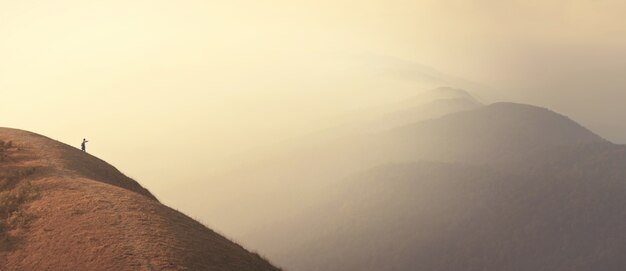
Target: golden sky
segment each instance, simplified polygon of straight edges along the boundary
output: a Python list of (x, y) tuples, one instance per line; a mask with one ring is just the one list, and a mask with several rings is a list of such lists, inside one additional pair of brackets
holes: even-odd
[(176, 199), (167, 195), (174, 183), (200, 179), (229, 156), (340, 123), (342, 115), (359, 109), (398, 101), (434, 86), (451, 85), (467, 88), (484, 101), (510, 100), (547, 106), (574, 118), (614, 139), (626, 140), (625, 124), (626, 50), (626, 1), (462, 1), (448, 0), (404, 1), (400, 0), (234, 1), (143, 1), (139, 0), (111, 1), (18, 1), (0, 0), (0, 125), (31, 130), (77, 146), (83, 137), (90, 139), (88, 150), (110, 162), (139, 180), (167, 202), (176, 205)]

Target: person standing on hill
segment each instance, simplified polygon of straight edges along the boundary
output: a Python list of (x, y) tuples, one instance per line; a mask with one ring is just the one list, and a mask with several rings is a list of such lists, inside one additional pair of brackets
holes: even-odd
[(81, 148), (83, 152), (86, 152), (86, 143), (88, 142), (84, 137), (82, 144), (81, 143)]

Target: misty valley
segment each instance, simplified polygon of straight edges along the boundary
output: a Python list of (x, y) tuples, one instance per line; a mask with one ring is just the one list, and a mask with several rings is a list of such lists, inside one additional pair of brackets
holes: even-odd
[(626, 248), (626, 212), (623, 207), (626, 203), (626, 147), (609, 142), (568, 118), (544, 108), (514, 103), (481, 104), (464, 91), (450, 88), (439, 88), (426, 93), (429, 101), (417, 104), (403, 103), (404, 107), (369, 121), (333, 128), (262, 155), (269, 158), (237, 168), (222, 177), (228, 192), (242, 195), (246, 200), (232, 198), (233, 202), (212, 202), (206, 206), (237, 206), (228, 216), (222, 217), (224, 231), (252, 249), (261, 251), (278, 265), (289, 270), (616, 270), (626, 264), (622, 255)]

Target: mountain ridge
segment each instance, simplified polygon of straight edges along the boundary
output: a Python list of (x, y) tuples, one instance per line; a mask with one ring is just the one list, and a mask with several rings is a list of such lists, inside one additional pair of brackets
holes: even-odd
[(399, 156), (408, 159), (415, 157), (422, 159), (446, 162), (457, 162), (515, 164), (521, 159), (533, 159), (538, 156), (544, 154), (547, 149), (563, 146), (573, 146), (589, 144), (613, 144), (567, 117), (545, 108), (536, 106), (515, 103), (501, 102), (480, 107), (472, 110), (455, 113), (438, 118), (412, 124), (392, 129), (379, 140), (384, 143), (381, 148), (388, 149), (389, 156)]
[[(511, 258), (530, 259), (534, 244), (521, 241), (526, 233), (538, 234), (532, 240), (552, 248), (566, 245), (562, 239), (572, 238), (573, 230), (552, 243), (549, 238), (554, 228), (565, 227), (571, 223), (583, 223), (591, 227), (587, 233), (598, 233), (603, 224), (592, 221), (574, 219), (578, 210), (582, 217), (610, 217), (612, 214), (593, 214), (604, 207), (613, 211), (620, 206), (619, 182), (626, 174), (626, 148), (609, 142), (571, 119), (546, 108), (516, 103), (496, 103), (489, 105), (395, 128), (362, 140), (351, 138), (329, 147), (321, 155), (301, 163), (312, 176), (289, 175), (282, 187), (297, 182), (321, 182), (324, 165), (341, 165), (342, 174), (348, 173), (345, 167), (351, 167), (352, 173), (343, 178), (332, 169), (336, 179), (320, 193), (328, 195), (306, 211), (313, 217), (293, 216), (262, 227), (248, 236), (246, 240), (289, 268), (303, 270), (414, 270), (576, 270), (576, 263), (565, 260), (584, 251), (589, 252), (591, 261), (581, 264), (586, 267), (597, 265), (605, 269), (613, 264), (599, 264), (603, 260), (615, 261), (619, 250), (597, 251), (600, 247), (591, 244), (586, 248), (583, 244), (590, 240), (576, 239), (577, 245), (562, 254), (545, 252), (548, 256), (536, 261), (510, 261)], [(290, 237), (291, 241), (273, 245), (270, 239), (277, 234)], [(612, 234), (621, 226), (611, 217)], [(600, 241), (615, 246), (608, 233)], [(547, 207), (537, 215), (533, 215), (532, 210)], [(284, 172), (288, 170), (275, 167), (272, 172)], [(498, 250), (499, 245), (505, 245), (510, 250)], [(540, 224), (527, 226), (525, 220)], [(289, 166), (299, 165), (291, 159)], [(309, 230), (299, 231), (308, 224)], [(602, 202), (604, 194), (609, 202)], [(577, 232), (587, 230), (574, 227)], [(568, 216), (559, 217), (559, 211)], [(556, 268), (538, 268), (543, 265)], [(523, 243), (516, 247), (516, 240)], [(482, 244), (481, 237), (488, 239)]]
[(0, 263), (4, 270), (249, 270), (279, 270), (261, 257), (247, 250), (187, 216), (162, 204), (146, 189), (105, 162), (75, 148), (36, 134), (16, 129), (0, 128), (1, 153), (0, 166), (3, 173), (0, 177), (0, 210), (8, 212), (8, 219), (0, 221)]

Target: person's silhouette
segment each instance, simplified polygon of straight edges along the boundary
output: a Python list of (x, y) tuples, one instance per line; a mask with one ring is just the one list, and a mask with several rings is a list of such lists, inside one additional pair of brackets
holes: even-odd
[(81, 148), (83, 152), (86, 152), (86, 143), (88, 142), (84, 137), (82, 144), (81, 143)]

